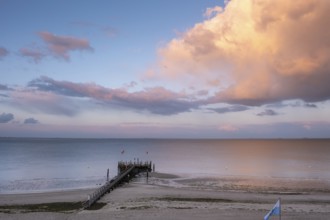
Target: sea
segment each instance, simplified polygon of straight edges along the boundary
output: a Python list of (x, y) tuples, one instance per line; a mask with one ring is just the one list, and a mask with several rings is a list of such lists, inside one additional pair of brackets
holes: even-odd
[(117, 165), (119, 161), (135, 162), (140, 161), (150, 161), (154, 164), (156, 172), (172, 174), (180, 176), (179, 181), (175, 182), (176, 186), (187, 184), (197, 186), (196, 181), (192, 184), (188, 179), (199, 179), (207, 180), (208, 187), (215, 186), (219, 189), (224, 189), (229, 186), (233, 189), (252, 189), (257, 188), (267, 190), (279, 188), (286, 186), (292, 190), (300, 187), (317, 190), (330, 190), (330, 139), (296, 139), (292, 140), (280, 139), (241, 140), (179, 139), (81, 139), (41, 138), (0, 138), (0, 194), (21, 193), (28, 193), (89, 188), (97, 187), (105, 183), (108, 169), (111, 178), (117, 176)]

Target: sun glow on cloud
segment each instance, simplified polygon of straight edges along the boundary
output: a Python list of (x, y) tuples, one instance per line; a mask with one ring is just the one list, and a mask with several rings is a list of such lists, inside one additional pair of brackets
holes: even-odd
[(215, 102), (235, 103), (247, 105), (257, 105), (290, 99), (301, 99), (307, 101), (321, 101), (329, 99), (330, 89), (328, 83), (330, 79), (330, 68), (328, 64), (330, 59), (330, 34), (328, 28), (330, 1), (324, 0), (319, 1), (311, 0), (303, 1), (269, 0), (261, 1), (257, 0), (245, 1), (233, 0), (228, 3), (223, 11), (218, 8), (207, 9), (206, 14), (209, 18), (203, 22), (197, 24), (192, 28), (171, 41), (159, 50), (159, 68), (152, 73), (151, 77), (187, 81), (194, 85), (198, 84), (212, 88), (219, 88), (213, 100)]
[[(198, 6), (199, 12), (199, 24), (191, 17), (181, 16), (182, 10), (177, 11), (184, 21), (171, 23), (168, 14), (162, 14), (160, 18), (150, 23), (136, 18), (141, 26), (132, 28), (137, 23), (127, 22), (119, 13), (110, 21), (93, 20), (94, 15), (82, 16), (86, 21), (78, 21), (72, 26), (72, 17), (63, 18), (63, 27), (57, 20), (44, 26), (33, 26), (16, 30), (22, 37), (26, 32), (27, 38), (19, 38), (21, 44), (0, 45), (0, 63), (7, 67), (0, 70), (7, 72), (0, 83), (0, 135), (15, 135), (15, 130), (22, 135), (42, 134), (46, 136), (77, 136), (83, 134), (107, 137), (158, 137), (244, 137), (306, 137), (310, 134), (314, 137), (328, 137), (330, 129), (329, 111), (330, 105), (330, 28), (330, 0), (318, 0), (290, 1), (286, 0), (224, 0), (224, 5), (211, 7), (206, 3)], [(161, 22), (169, 23), (172, 29), (158, 32), (148, 25), (156, 23), (162, 29)], [(151, 31), (158, 34), (152, 42), (144, 40)], [(174, 36), (170, 32), (176, 27), (186, 30)], [(74, 55), (78, 52), (91, 52), (86, 58)], [(20, 77), (24, 78), (23, 86), (15, 81)], [(136, 77), (142, 72), (146, 73), (140, 79)], [(193, 7), (184, 3), (181, 7)], [(163, 39), (171, 39), (160, 45)], [(130, 52), (144, 48), (138, 53)], [(95, 29), (102, 29), (102, 35)], [(36, 14), (35, 21), (41, 20)], [(139, 8), (140, 13), (146, 8)], [(67, 21), (71, 26), (64, 26)], [(186, 24), (193, 24), (189, 29)]]

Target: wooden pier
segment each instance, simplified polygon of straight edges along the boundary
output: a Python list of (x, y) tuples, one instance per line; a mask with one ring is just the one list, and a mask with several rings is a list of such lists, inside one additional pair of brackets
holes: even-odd
[(137, 175), (138, 174), (142, 172), (147, 172), (147, 173), (152, 171), (152, 162), (145, 162), (135, 161), (133, 162), (118, 162), (118, 175), (105, 183), (104, 185), (94, 191), (92, 194), (88, 195), (88, 200), (84, 202), (83, 203), (83, 208), (88, 208), (91, 206), (98, 200), (106, 193), (110, 193), (110, 191), (122, 184), (122, 183), (127, 182)]

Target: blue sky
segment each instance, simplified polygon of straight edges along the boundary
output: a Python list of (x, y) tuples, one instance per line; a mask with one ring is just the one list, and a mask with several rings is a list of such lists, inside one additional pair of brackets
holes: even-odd
[(330, 8), (328, 1), (317, 1), (311, 0), (298, 3), (283, 1), (194, 1), (73, 1), (1, 0), (0, 5), (0, 25), (2, 32), (0, 39), (0, 136), (59, 137), (106, 137), (245, 138), (312, 138), (329, 137), (330, 131), (329, 110), (330, 50), (326, 19), (329, 15), (325, 11)]

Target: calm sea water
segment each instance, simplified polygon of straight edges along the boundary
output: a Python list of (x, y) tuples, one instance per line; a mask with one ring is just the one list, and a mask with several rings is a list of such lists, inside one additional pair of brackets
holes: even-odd
[(136, 160), (151, 161), (155, 163), (156, 171), (194, 177), (228, 177), (270, 179), (317, 180), (330, 182), (330, 140), (201, 140), (171, 140), (149, 139), (6, 139), (2, 138), (0, 142), (0, 193), (29, 192), (91, 187), (104, 183), (106, 176), (106, 169), (110, 168), (110, 176), (115, 176), (117, 172), (117, 161), (132, 161)]

